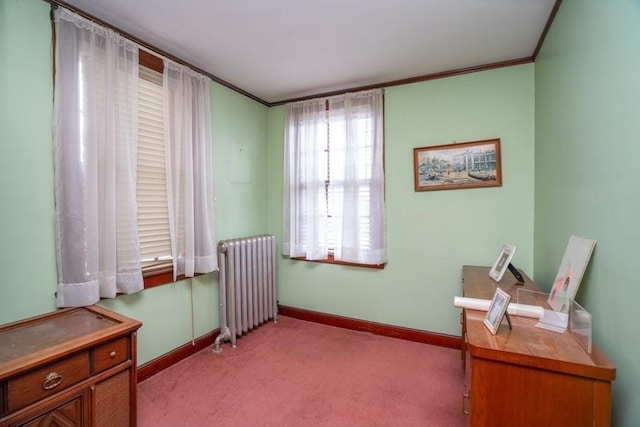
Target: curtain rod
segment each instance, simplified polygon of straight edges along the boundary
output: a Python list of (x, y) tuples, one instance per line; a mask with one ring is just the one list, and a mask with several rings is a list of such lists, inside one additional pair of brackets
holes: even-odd
[(142, 40), (137, 37), (110, 24), (62, 0), (42, 0), (45, 2), (51, 4), (52, 8), (62, 7), (68, 9), (77, 14), (100, 25), (104, 26), (115, 31), (148, 50), (156, 54), (164, 57), (179, 64), (186, 66), (197, 72), (209, 77), (213, 81), (266, 106), (270, 106), (270, 103), (230, 83), (195, 66), (153, 45)]

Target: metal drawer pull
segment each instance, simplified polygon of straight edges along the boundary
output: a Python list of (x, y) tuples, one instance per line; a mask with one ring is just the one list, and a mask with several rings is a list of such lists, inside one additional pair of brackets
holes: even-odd
[(56, 372), (50, 372), (46, 377), (44, 381), (42, 386), (44, 390), (50, 390), (58, 386), (62, 383), (63, 378), (62, 375), (61, 375)]
[(116, 357), (116, 351), (111, 351), (109, 355), (112, 359)]

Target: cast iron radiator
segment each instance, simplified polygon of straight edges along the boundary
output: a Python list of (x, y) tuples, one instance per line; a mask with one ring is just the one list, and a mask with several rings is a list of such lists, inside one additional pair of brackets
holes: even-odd
[(275, 235), (258, 235), (246, 237), (219, 241), (218, 246), (219, 277), (220, 333), (214, 342), (214, 352), (221, 352), (221, 344), (227, 340), (231, 341), (232, 347), (236, 348), (236, 337), (246, 333), (270, 319), (277, 322), (277, 306), (275, 272)]

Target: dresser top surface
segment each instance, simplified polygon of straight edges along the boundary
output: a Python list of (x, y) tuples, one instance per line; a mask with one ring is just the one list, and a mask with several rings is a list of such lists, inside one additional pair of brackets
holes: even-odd
[[(536, 327), (537, 320), (524, 317), (510, 316), (513, 327), (510, 331), (505, 321), (500, 327), (496, 335), (492, 335), (483, 322), (486, 312), (465, 309), (466, 330), (469, 349), (472, 356), (518, 364), (606, 380), (613, 380), (615, 376), (615, 365), (595, 345), (591, 354), (587, 353), (569, 331), (558, 333)], [(490, 267), (464, 266), (463, 271), (464, 293), (466, 297), (486, 299), (491, 299), (498, 286), (512, 296), (512, 301), (515, 302), (518, 288), (533, 290), (540, 290), (525, 274), (525, 286), (517, 286), (515, 279), (507, 274), (497, 283), (487, 275)]]
[(142, 324), (139, 322), (97, 306), (70, 309), (65, 309), (0, 326), (0, 378), (26, 365), (36, 365), (62, 353), (70, 353), (137, 330)]
[(87, 310), (69, 311), (62, 315), (42, 319), (4, 330), (0, 330), (0, 363), (6, 362), (16, 358), (40, 351), (46, 348), (76, 339), (117, 324), (116, 322)]

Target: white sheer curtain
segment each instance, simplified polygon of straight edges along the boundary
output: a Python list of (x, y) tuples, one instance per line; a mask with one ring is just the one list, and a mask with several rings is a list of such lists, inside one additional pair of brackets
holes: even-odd
[(347, 94), (343, 96), (330, 98), (329, 102), (330, 140), (333, 148), (333, 141), (344, 141), (344, 145), (331, 151), (339, 151), (331, 157), (331, 185), (335, 190), (334, 202), (336, 242), (334, 250), (335, 260), (365, 264), (383, 264), (386, 260), (384, 179), (383, 156), (383, 95), (381, 90), (363, 92)]
[(213, 271), (217, 268), (213, 213), (213, 184), (212, 171), (210, 79), (193, 71), (186, 67), (165, 60), (163, 82), (164, 94), (165, 138), (170, 226), (174, 279), (183, 274), (187, 277), (193, 277), (195, 273), (205, 273)]
[(284, 206), (283, 253), (292, 257), (305, 257), (309, 259), (326, 259), (328, 254), (328, 219), (326, 214), (325, 183), (327, 171), (326, 166), (321, 159), (326, 159), (327, 139), (326, 99), (316, 99), (297, 103), (287, 106), (285, 135)]
[(283, 226), (283, 253), (292, 257), (305, 257), (309, 259), (326, 259), (332, 251), (335, 260), (363, 264), (382, 264), (386, 262), (383, 152), (383, 95), (380, 89), (327, 98), (303, 101), (287, 105), (285, 135)]
[(56, 22), (54, 133), (57, 252), (59, 284), (57, 290), (57, 304), (61, 307), (90, 305), (98, 301), (100, 297), (113, 298), (118, 293), (132, 293), (143, 289), (136, 219), (135, 184), (136, 168), (138, 49), (136, 45), (118, 35), (62, 8), (58, 8)]

